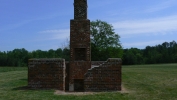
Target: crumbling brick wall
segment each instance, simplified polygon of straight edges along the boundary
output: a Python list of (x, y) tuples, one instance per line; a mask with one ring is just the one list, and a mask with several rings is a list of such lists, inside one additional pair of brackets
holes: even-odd
[(106, 62), (99, 66), (94, 66), (90, 69), (89, 69), (85, 75), (84, 83), (84, 87), (85, 91), (114, 91), (121, 90), (121, 68), (122, 60), (119, 58), (109, 58)]
[(43, 58), (45, 59), (29, 59), (28, 64), (28, 87), (33, 88), (49, 89), (54, 88), (60, 90), (65, 90), (65, 60), (63, 59), (59, 59), (53, 58), (47, 59)]
[(104, 63), (106, 61), (92, 61), (91, 64), (93, 66), (98, 66)]

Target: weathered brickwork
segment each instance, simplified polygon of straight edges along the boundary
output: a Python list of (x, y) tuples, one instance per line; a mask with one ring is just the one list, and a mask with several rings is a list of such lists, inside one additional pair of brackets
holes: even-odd
[(70, 61), (90, 61), (91, 50), (90, 45), (90, 20), (71, 20), (70, 25), (70, 29), (71, 27), (70, 32)]
[(87, 19), (87, 0), (74, 0), (74, 19), (79, 19), (79, 20), (83, 19)]
[(54, 88), (60, 90), (65, 90), (65, 60), (63, 59), (59, 59), (51, 58), (49, 59), (29, 59), (28, 64), (28, 87), (36, 89), (36, 88), (49, 89)]
[(122, 63), (121, 59), (117, 58), (111, 58), (106, 61), (106, 62), (99, 66), (95, 66), (88, 70), (86, 74), (85, 73), (84, 86), (85, 91), (114, 91), (121, 90), (121, 63)]
[(69, 77), (69, 91), (83, 91), (84, 89), (84, 75), (91, 66), (91, 58), (90, 37), (90, 20), (87, 19), (87, 0), (74, 0), (74, 19), (72, 20), (70, 20), (70, 52)]
[(70, 70), (70, 83), (73, 83), (74, 81), (74, 79), (84, 79), (84, 75), (88, 70), (89, 68), (90, 70), (91, 63), (87, 62), (70, 62), (70, 67), (71, 65)]

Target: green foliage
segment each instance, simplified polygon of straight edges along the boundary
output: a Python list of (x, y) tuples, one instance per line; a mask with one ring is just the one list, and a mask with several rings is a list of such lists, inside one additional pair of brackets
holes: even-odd
[(123, 64), (129, 64), (127, 65), (138, 64), (144, 64), (143, 53), (143, 51), (136, 48), (131, 48), (129, 49), (124, 49), (123, 62)]
[(99, 48), (115, 47), (119, 47), (119, 48), (121, 47), (120, 42), (119, 40), (120, 36), (114, 32), (113, 26), (109, 24), (106, 22), (99, 20), (95, 20), (97, 21), (93, 21), (89, 24), (91, 24), (90, 27), (91, 37), (91, 41), (92, 45), (93, 45)]
[(122, 46), (121, 45), (119, 40), (120, 36), (114, 32), (113, 26), (109, 24), (106, 22), (99, 20), (95, 20), (97, 21), (92, 21), (90, 26), (91, 38), (91, 54), (92, 54), (91, 56), (92, 60), (96, 61), (97, 59), (97, 61), (102, 60), (107, 60), (107, 58), (121, 58), (123, 54)]
[(1, 53), (3, 52), (0, 52), (0, 66), (9, 66), (13, 65), (14, 66), (19, 66), (17, 67), (22, 66), (26, 66), (27, 65), (28, 55), (28, 51), (23, 48), (21, 49), (15, 49), (12, 51), (7, 51), (7, 53), (5, 52)]
[[(122, 50), (122, 48), (113, 46), (101, 48), (102, 47), (95, 47), (92, 43), (91, 48), (92, 46), (92, 52), (91, 57), (92, 55), (92, 61), (104, 61), (108, 59), (109, 58), (113, 58), (122, 57), (123, 59), (123, 64), (126, 65), (145, 64), (172, 63), (176, 63), (177, 61), (177, 43), (174, 41), (170, 42), (165, 42), (160, 45), (161, 44), (154, 46), (148, 46), (144, 49), (140, 49), (134, 48), (126, 49)], [(59, 48), (56, 50), (51, 49), (47, 51), (38, 50), (30, 52), (23, 48), (21, 49), (15, 49), (11, 51), (3, 52), (0, 51), (0, 66), (8, 66), (23, 67), (27, 66), (28, 62), (28, 59), (35, 58), (63, 58), (67, 61), (69, 61), (70, 54), (70, 50), (68, 48), (64, 48), (64, 49)]]
[[(116, 47), (112, 46), (101, 48), (103, 47), (95, 46), (92, 42), (91, 49), (92, 47), (92, 52), (91, 57), (92, 55), (92, 61), (104, 61), (108, 59), (109, 58), (115, 58), (124, 56), (123, 57), (123, 64), (126, 65), (145, 64), (172, 63), (176, 63), (177, 61), (177, 43), (174, 41), (170, 42), (165, 42), (160, 45), (161, 44), (154, 46), (148, 46), (144, 49), (139, 49), (135, 48), (125, 49), (123, 51), (121, 47)], [(59, 48), (56, 50), (51, 49), (47, 51), (38, 50), (30, 52), (23, 48), (21, 49), (15, 49), (11, 51), (3, 52), (0, 51), (0, 66), (8, 66), (23, 67), (27, 66), (28, 62), (28, 59), (35, 58), (63, 58), (67, 61), (69, 61), (70, 54), (70, 50), (68, 48), (64, 48), (64, 49)]]
[(22, 67), (26, 67), (28, 63), (28, 59), (35, 58), (64, 58), (66, 61), (69, 60), (69, 49), (66, 48), (62, 49), (60, 48), (56, 50), (51, 49), (47, 51), (38, 50), (30, 52), (29, 52), (23, 48), (21, 49), (14, 49), (13, 51), (1, 52), (0, 53), (0, 66), (9, 66)]
[(167, 42), (165, 42), (160, 45), (161, 44), (154, 46), (148, 46), (144, 49), (140, 50), (142, 49), (132, 48), (128, 49), (124, 49), (123, 60), (123, 64), (129, 65), (136, 64), (152, 64), (169, 63), (176, 63), (177, 61), (177, 45), (175, 41), (173, 41), (169, 43)]

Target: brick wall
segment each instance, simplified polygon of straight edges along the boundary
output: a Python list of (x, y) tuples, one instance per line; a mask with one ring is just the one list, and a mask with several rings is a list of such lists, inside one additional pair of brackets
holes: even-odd
[(84, 86), (85, 91), (114, 91), (121, 90), (121, 68), (122, 60), (118, 58), (109, 58), (106, 62), (98, 66), (95, 66), (88, 70), (86, 74), (85, 73)]
[(69, 70), (70, 74), (69, 72), (70, 78), (69, 77), (70, 81), (69, 79), (70, 84), (73, 84), (74, 83), (74, 79), (84, 79), (84, 74), (89, 70), (87, 69), (91, 68), (91, 62), (84, 61), (82, 62), (70, 62), (70, 72)]
[(45, 89), (49, 89), (54, 88), (60, 90), (65, 90), (65, 60), (63, 59), (57, 59), (53, 58), (47, 59), (43, 58), (45, 59), (29, 59), (28, 62), (28, 87), (36, 89), (37, 88)]

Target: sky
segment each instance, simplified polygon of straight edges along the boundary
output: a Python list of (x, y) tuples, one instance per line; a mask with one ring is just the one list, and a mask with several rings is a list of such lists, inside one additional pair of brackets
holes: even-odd
[[(69, 40), (70, 32), (70, 20), (74, 18), (74, 8), (73, 4), (74, 0), (0, 0), (0, 51), (10, 51), (17, 48), (24, 48), (29, 51), (38, 50), (47, 50), (51, 49), (64, 48), (67, 44)], [(91, 21), (95, 21), (98, 19), (106, 22), (112, 25), (115, 30), (116, 34), (120, 35), (120, 42), (124, 49), (129, 48), (136, 48), (143, 49), (147, 46), (154, 46), (166, 42), (177, 41), (177, 0), (87, 0), (88, 4), (88, 17)]]

